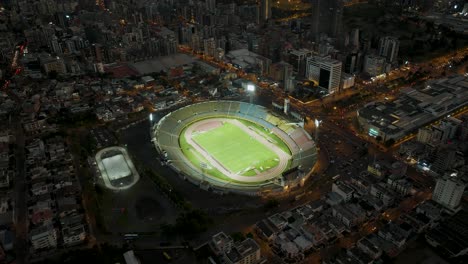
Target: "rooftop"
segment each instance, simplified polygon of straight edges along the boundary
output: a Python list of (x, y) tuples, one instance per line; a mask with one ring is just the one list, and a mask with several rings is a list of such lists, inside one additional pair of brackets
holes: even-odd
[(429, 82), (423, 87), (418, 89), (414, 88), (406, 88), (401, 90), (401, 94), (396, 100), (389, 102), (373, 102), (358, 110), (358, 114), (360, 118), (365, 119), (368, 125), (376, 128), (383, 132), (390, 138), (398, 139), (422, 126), (426, 125), (459, 109), (468, 105), (468, 78), (464, 76), (456, 76)]

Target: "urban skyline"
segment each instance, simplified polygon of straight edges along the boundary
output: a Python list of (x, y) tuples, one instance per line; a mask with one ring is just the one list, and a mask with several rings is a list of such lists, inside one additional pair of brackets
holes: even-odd
[(329, 264), (362, 263), (463, 263), (468, 253), (468, 21), (468, 0), (15, 0), (3, 0), (0, 9), (0, 263), (250, 263), (322, 263)]

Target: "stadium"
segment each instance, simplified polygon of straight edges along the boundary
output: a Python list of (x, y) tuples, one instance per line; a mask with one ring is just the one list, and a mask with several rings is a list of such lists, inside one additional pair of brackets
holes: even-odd
[(136, 183), (139, 179), (139, 175), (132, 162), (125, 148), (115, 146), (102, 149), (97, 153), (95, 157), (98, 169), (100, 173), (102, 182), (106, 187), (110, 189), (115, 191), (128, 189)]
[(176, 110), (161, 118), (152, 128), (152, 140), (162, 157), (162, 161), (173, 168), (182, 178), (188, 180), (204, 189), (208, 189), (221, 193), (232, 192), (250, 195), (262, 195), (274, 192), (280, 192), (303, 184), (317, 160), (317, 150), (314, 142), (300, 124), (294, 123), (274, 113), (262, 106), (236, 101), (211, 101), (189, 105)]

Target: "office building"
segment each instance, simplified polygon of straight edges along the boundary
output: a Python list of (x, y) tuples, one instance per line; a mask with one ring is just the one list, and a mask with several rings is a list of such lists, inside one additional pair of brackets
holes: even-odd
[(201, 42), (200, 35), (197, 33), (195, 33), (191, 35), (191, 39), (190, 46), (191, 47), (193, 51), (198, 52), (202, 51), (201, 50)]
[(216, 0), (205, 0), (206, 8), (206, 9), (212, 13), (215, 13), (216, 9)]
[(426, 126), (455, 112), (468, 109), (468, 78), (464, 76), (454, 76), (452, 77), (427, 82), (426, 86), (418, 89), (408, 87), (401, 90), (399, 97), (392, 101), (370, 103), (358, 110), (358, 120), (360, 125), (370, 136), (375, 137), (380, 136), (383, 141), (391, 139), (396, 141), (402, 139), (412, 133), (417, 132), (419, 128)]
[(468, 142), (468, 115), (464, 114), (461, 119), (462, 121), (462, 123), (460, 125), (460, 140), (464, 142)]
[(312, 56), (312, 51), (305, 49), (301, 49), (299, 50), (292, 50), (289, 54), (289, 64), (293, 65), (293, 69), (296, 73), (297, 71), (298, 76), (305, 77), (306, 67), (307, 58), (311, 56)]
[(271, 65), (270, 70), (270, 77), (274, 80), (280, 82), (284, 90), (288, 91), (292, 89), (292, 80), (293, 66), (288, 63), (282, 61)]
[(459, 209), (460, 201), (462, 197), (465, 188), (465, 184), (458, 178), (456, 173), (446, 174), (443, 178), (438, 179), (431, 199), (445, 207), (451, 211), (456, 211)]
[(52, 52), (58, 55), (62, 54), (62, 48), (57, 37), (54, 35), (50, 41), (49, 46)]
[(261, 71), (260, 72), (261, 75), (265, 75), (269, 74), (270, 70), (271, 61), (270, 59), (250, 51), (247, 49), (239, 49), (237, 50), (232, 50), (225, 54), (225, 58), (234, 66), (238, 68), (243, 69), (248, 72), (250, 68), (251, 69), (256, 69), (254, 68), (259, 67)]
[(204, 55), (212, 57), (215, 57), (216, 51), (216, 42), (214, 38), (203, 39), (203, 45)]
[(371, 76), (377, 76), (382, 74), (386, 72), (386, 61), (385, 57), (378, 56), (372, 55), (366, 55), (364, 61), (363, 71), (366, 72)]
[(389, 63), (393, 63), (397, 61), (397, 59), (399, 48), (399, 41), (398, 39), (394, 37), (387, 36), (382, 38), (381, 37), (379, 44), (379, 56), (384, 57), (385, 57), (387, 62)]
[(340, 90), (343, 90), (348, 89), (354, 87), (355, 83), (355, 76), (350, 74), (344, 73), (342, 74)]
[(433, 125), (426, 127), (418, 129), (417, 140), (423, 143), (429, 143), (437, 145), (439, 144), (446, 143), (450, 140), (454, 139), (456, 135), (458, 129), (462, 123), (462, 121), (456, 118), (452, 117), (449, 117), (442, 119), (440, 123), (436, 125)]
[(342, 62), (326, 57), (313, 56), (308, 58), (307, 59), (307, 78), (317, 83), (319, 87), (326, 89), (328, 91), (328, 95), (339, 91), (340, 87), (342, 70)]
[(346, 56), (344, 59), (344, 67), (343, 71), (347, 73), (352, 74), (359, 73), (362, 65), (361, 60), (362, 62), (362, 56), (360, 53), (354, 52), (346, 55)]
[(360, 42), (359, 40), (360, 36), (360, 32), (359, 28), (356, 28), (352, 30), (350, 34), (348, 46), (349, 45), (353, 46), (351, 47), (359, 48), (360, 46)]
[(422, 143), (433, 143), (434, 140), (435, 142), (435, 139), (443, 137), (442, 136), (442, 131), (436, 126), (431, 125), (431, 126), (420, 128), (418, 131), (417, 137), (417, 141), (421, 142)]
[(433, 163), (431, 167), (431, 170), (440, 174), (444, 174), (447, 170), (451, 169), (455, 163), (456, 151), (456, 147), (453, 145), (443, 145), (437, 149), (437, 151), (435, 154), (435, 158)]
[(340, 34), (342, 26), (343, 8), (343, 0), (312, 0), (312, 15), (313, 19), (312, 26), (312, 34), (315, 38), (321, 34), (325, 34), (331, 37), (336, 37)]
[(59, 74), (64, 74), (67, 72), (65, 63), (63, 59), (59, 57), (53, 57), (49, 56), (51, 57), (44, 57), (40, 58), (40, 63), (45, 73), (48, 74), (52, 72), (55, 72)]

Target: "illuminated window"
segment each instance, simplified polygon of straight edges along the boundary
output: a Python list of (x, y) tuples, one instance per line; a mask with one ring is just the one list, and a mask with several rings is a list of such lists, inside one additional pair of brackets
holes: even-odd
[(376, 137), (379, 135), (379, 131), (375, 130), (377, 129), (370, 128), (368, 132), (369, 136)]

